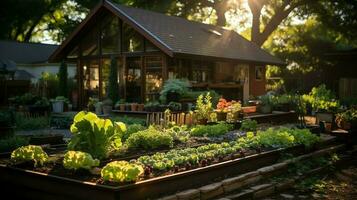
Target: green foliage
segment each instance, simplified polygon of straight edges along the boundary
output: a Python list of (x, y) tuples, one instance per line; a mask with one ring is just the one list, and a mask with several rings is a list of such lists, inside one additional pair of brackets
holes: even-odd
[(204, 136), (211, 137), (215, 137), (223, 135), (227, 133), (232, 130), (233, 130), (233, 125), (225, 123), (218, 123), (220, 124), (210, 125), (198, 125), (191, 129), (191, 135), (193, 136), (197, 136), (201, 137)]
[(276, 130), (275, 130), (271, 128), (265, 131), (258, 131), (257, 134), (259, 144), (265, 147), (282, 148), (284, 148), (292, 146), (295, 144), (295, 140), (294, 136), (290, 135), (288, 131)]
[(118, 69), (117, 71), (118, 66), (117, 62), (117, 58), (113, 57), (111, 60), (110, 70), (109, 79), (108, 92), (108, 96), (113, 102), (117, 102), (119, 99), (119, 93), (118, 76)]
[(19, 130), (34, 130), (48, 128), (49, 126), (49, 118), (47, 117), (24, 117), (23, 115), (17, 114), (15, 116), (15, 121), (16, 129)]
[(190, 131), (188, 129), (186, 125), (180, 126), (175, 125), (171, 127), (164, 130), (167, 134), (171, 135), (175, 141), (185, 142), (189, 139), (190, 135)]
[(69, 169), (76, 170), (81, 169), (85, 169), (89, 170), (94, 167), (99, 166), (100, 161), (97, 159), (93, 159), (91, 155), (88, 153), (83, 152), (79, 151), (69, 151), (64, 155), (63, 164), (64, 168)]
[(44, 152), (42, 148), (39, 146), (31, 145), (27, 145), (29, 146), (23, 146), (16, 149), (11, 153), (11, 160), (14, 160), (15, 162), (22, 161), (33, 161), (35, 167), (39, 166), (43, 166), (48, 160), (48, 156), (46, 152)]
[(0, 152), (8, 152), (12, 151), (17, 148), (23, 146), (30, 144), (29, 143), (29, 139), (24, 137), (18, 136), (15, 136), (11, 137), (3, 139), (0, 140)]
[(343, 112), (338, 113), (336, 114), (336, 118), (335, 120), (337, 124), (341, 126), (341, 124), (343, 121), (352, 123), (356, 123), (357, 121), (357, 107), (351, 107), (351, 108)]
[(70, 130), (73, 135), (68, 145), (68, 150), (73, 150), (86, 152), (90, 154), (95, 158), (99, 158), (100, 159), (108, 157), (109, 153), (114, 150), (117, 150), (122, 146), (121, 137), (126, 130), (125, 124), (121, 122), (115, 122), (114, 124), (108, 119), (102, 119), (97, 117), (94, 113), (81, 111), (74, 118), (73, 124), (71, 126)]
[(243, 119), (240, 130), (245, 131), (256, 131), (257, 129), (257, 123), (258, 125), (257, 121), (249, 119), (245, 119), (244, 121)]
[(314, 135), (307, 129), (294, 129), (282, 128), (276, 129), (270, 128), (265, 131), (258, 131), (257, 135), (257, 139), (259, 144), (266, 147), (281, 148), (289, 147), (298, 144), (302, 144), (308, 148), (319, 141), (320, 140), (318, 136)]
[(202, 94), (210, 93), (212, 105), (217, 105), (217, 102), (218, 104), (220, 97), (221, 99), (221, 95), (219, 94), (214, 90), (210, 90), (206, 91), (191, 91), (187, 92), (184, 96), (183, 94), (183, 98), (195, 100)]
[(178, 102), (171, 102), (168, 104), (168, 108), (172, 111), (178, 111), (182, 110), (182, 104)]
[(68, 95), (67, 85), (68, 79), (67, 64), (63, 61), (62, 61), (60, 66), (58, 74), (59, 80), (59, 96), (62, 96), (67, 97)]
[(67, 104), (69, 104), (70, 103), (68, 99), (69, 98), (67, 98), (63, 96), (57, 96), (55, 99), (51, 99), (51, 102), (56, 101), (62, 101)]
[(339, 104), (339, 102), (335, 100), (335, 96), (332, 92), (332, 91), (327, 89), (325, 84), (323, 84), (317, 87), (313, 87), (309, 95), (303, 95), (303, 100), (311, 104), (313, 109), (316, 111), (334, 111), (338, 108)]
[[(188, 81), (189, 80), (177, 79), (168, 79), (165, 83), (160, 93), (160, 101), (164, 103), (168, 103), (167, 101), (167, 97), (168, 93), (175, 93), (179, 95), (180, 97), (186, 94), (190, 85)], [(179, 99), (176, 100), (179, 101)]]
[(128, 161), (113, 161), (104, 166), (101, 171), (101, 177), (102, 177), (104, 181), (108, 181), (119, 182), (119, 183), (124, 182), (131, 182), (136, 181), (139, 177), (141, 175), (145, 172), (142, 166), (137, 164), (126, 162)]
[(209, 120), (210, 114), (211, 113), (213, 108), (212, 107), (211, 97), (209, 92), (207, 92), (205, 96), (202, 94), (197, 98), (196, 102), (195, 117), (200, 120), (205, 119)]
[(113, 122), (118, 121), (120, 121), (126, 124), (126, 125), (139, 124), (143, 126), (146, 126), (146, 119), (139, 118), (135, 117), (129, 117), (126, 115), (123, 117), (110, 117), (110, 118)]
[(50, 106), (50, 101), (45, 97), (44, 97), (40, 98), (40, 99), (36, 101), (34, 105), (37, 106), (41, 106), (46, 107)]
[(132, 134), (146, 129), (146, 127), (145, 127), (140, 124), (131, 124), (127, 126), (127, 130), (122, 137), (122, 140), (126, 141)]
[(155, 149), (161, 147), (172, 147), (173, 145), (173, 137), (168, 134), (164, 132), (158, 130), (151, 126), (148, 129), (137, 132), (132, 134), (126, 141), (126, 145), (130, 148)]

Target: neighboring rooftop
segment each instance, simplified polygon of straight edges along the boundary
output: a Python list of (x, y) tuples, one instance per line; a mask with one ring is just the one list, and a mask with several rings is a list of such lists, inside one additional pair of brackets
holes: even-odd
[(15, 62), (16, 63), (24, 64), (43, 63), (47, 62), (49, 57), (55, 50), (58, 46), (58, 45), (45, 44), (39, 43), (25, 43), (14, 41), (8, 41), (0, 40), (0, 60), (11, 60)]

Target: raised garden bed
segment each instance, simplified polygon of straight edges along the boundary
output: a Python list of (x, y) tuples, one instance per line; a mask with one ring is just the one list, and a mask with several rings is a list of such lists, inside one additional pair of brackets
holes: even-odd
[[(283, 149), (268, 150), (264, 152), (226, 160), (207, 166), (152, 178), (142, 180), (135, 183), (127, 184), (104, 185), (94, 177), (86, 177), (82, 180), (74, 179), (72, 175), (67, 177), (43, 173), (16, 167), (10, 167), (3, 164), (0, 165), (0, 181), (4, 186), (4, 191), (10, 191), (14, 188), (17, 188), (17, 194), (11, 193), (13, 197), (37, 199), (84, 199), (88, 200), (93, 199), (142, 199), (153, 198), (194, 187), (198, 187), (211, 182), (211, 181), (251, 171), (264, 166), (273, 164), (278, 161), (283, 153), (288, 153), (294, 155), (300, 155), (308, 151), (301, 145)], [(334, 141), (329, 140), (321, 147)]]

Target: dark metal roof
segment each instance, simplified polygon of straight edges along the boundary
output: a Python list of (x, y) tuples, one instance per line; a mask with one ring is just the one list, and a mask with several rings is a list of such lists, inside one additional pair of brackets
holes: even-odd
[(201, 23), (187, 20), (179, 17), (165, 15), (163, 14), (116, 4), (108, 1), (111, 5), (115, 6), (116, 10), (122, 14), (126, 15), (131, 20), (137, 24), (170, 50), (175, 54), (183, 54), (214, 57), (230, 59), (282, 65), (286, 64), (279, 59), (271, 55), (253, 43), (247, 40), (234, 31), (225, 29), (221, 27)]
[(103, 7), (109, 10), (131, 26), (148, 39), (161, 50), (171, 57), (176, 56), (185, 55), (202, 57), (207, 57), (257, 63), (268, 64), (285, 65), (285, 63), (262, 49), (258, 46), (244, 38), (234, 31), (225, 29), (220, 27), (201, 23), (187, 20), (182, 18), (167, 15), (136, 8), (119, 5), (107, 0), (103, 0), (99, 5), (97, 5), (88, 16), (81, 24), (50, 57), (51, 60), (59, 60), (64, 55), (62, 51), (67, 47), (79, 32), (91, 19), (99, 9)]
[(0, 59), (7, 60), (11, 60), (15, 62), (16, 63), (26, 64), (41, 63), (47, 62), (49, 57), (55, 50), (58, 46), (59, 45), (55, 45), (36, 43), (24, 43), (13, 41), (0, 41)]

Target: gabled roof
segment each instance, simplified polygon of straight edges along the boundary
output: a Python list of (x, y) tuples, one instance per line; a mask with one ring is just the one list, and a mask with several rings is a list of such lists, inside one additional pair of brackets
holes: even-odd
[[(104, 0), (101, 5), (108, 9), (143, 35), (169, 56), (190, 55), (226, 59), (249, 62), (269, 64), (284, 65), (285, 63), (270, 54), (251, 42), (247, 40), (234, 31), (225, 29), (220, 27), (201, 23), (187, 20), (179, 17), (170, 16), (163, 14), (116, 4), (108, 0)], [(79, 30), (77, 30), (63, 43), (64, 47), (74, 36)], [(93, 12), (97, 12), (100, 6), (97, 6), (87, 18), (93, 17)], [(61, 51), (61, 47), (51, 57), (56, 59), (56, 54)], [(86, 19), (83, 23), (87, 23), (90, 19)]]
[(26, 64), (43, 63), (47, 62), (50, 55), (55, 51), (58, 46), (59, 45), (54, 45), (38, 43), (25, 43), (14, 41), (0, 41), (0, 60), (11, 60), (19, 64)]

